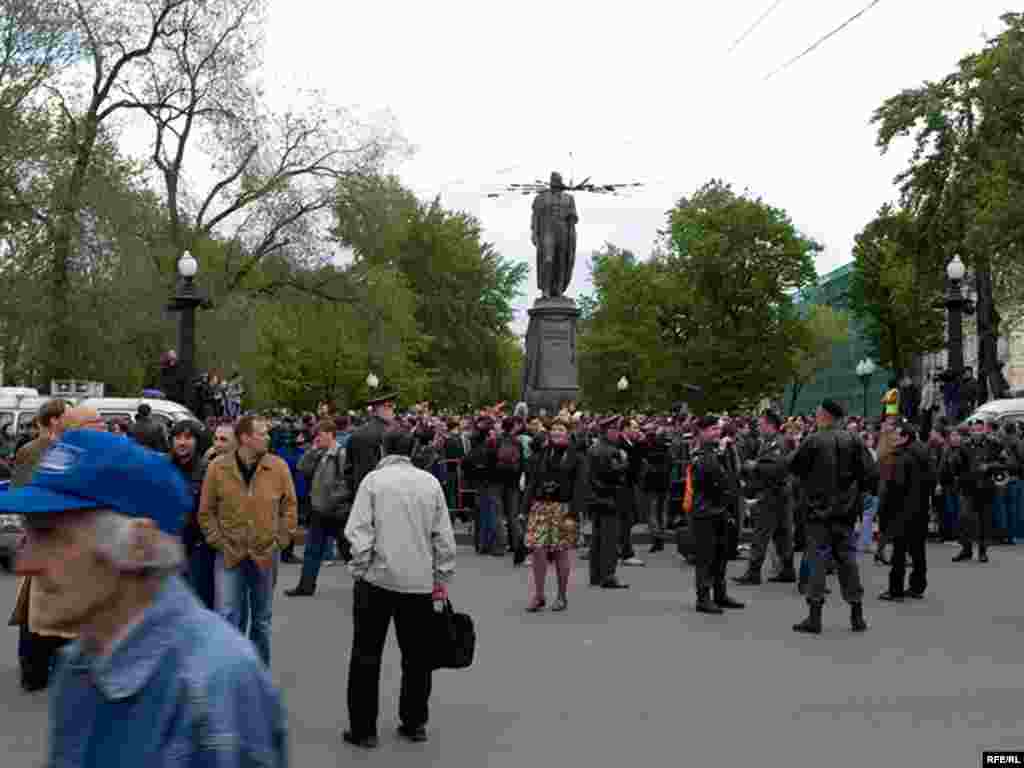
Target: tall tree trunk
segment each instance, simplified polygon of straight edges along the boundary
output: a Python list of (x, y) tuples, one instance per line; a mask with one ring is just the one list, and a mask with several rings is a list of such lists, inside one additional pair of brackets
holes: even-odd
[(987, 257), (976, 259), (977, 327), (978, 361), (978, 405), (982, 404), (990, 399), (1005, 396), (1009, 386), (999, 367), (998, 350), (999, 329), (1001, 320), (994, 303), (991, 264)]
[(800, 393), (803, 388), (803, 383), (801, 382), (794, 381), (791, 386), (791, 395), (788, 412), (789, 417), (794, 415), (795, 406)]
[(52, 379), (73, 378), (75, 374), (74, 333), (71, 315), (71, 267), (82, 199), (98, 131), (95, 114), (89, 114), (81, 121), (82, 136), (76, 136), (74, 162), (71, 174), (58, 202), (58, 213), (52, 231), (52, 270), (49, 288), (51, 313), (48, 344), (44, 364), (44, 385)]

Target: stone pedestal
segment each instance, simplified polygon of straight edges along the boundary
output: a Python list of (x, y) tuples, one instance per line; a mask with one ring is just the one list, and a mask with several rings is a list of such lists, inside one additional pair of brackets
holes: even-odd
[(565, 297), (538, 299), (529, 311), (529, 322), (526, 341), (526, 360), (523, 379), (523, 399), (529, 406), (531, 416), (537, 414), (541, 408), (546, 409), (549, 415), (556, 415), (561, 402), (578, 399), (579, 390), (577, 373), (576, 332), (577, 321), (580, 313), (573, 300)]

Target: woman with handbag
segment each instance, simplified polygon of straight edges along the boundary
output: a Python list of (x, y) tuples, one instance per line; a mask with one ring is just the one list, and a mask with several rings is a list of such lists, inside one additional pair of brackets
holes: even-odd
[(534, 584), (534, 594), (527, 607), (528, 612), (538, 612), (546, 606), (545, 584), (548, 563), (553, 562), (557, 573), (558, 597), (552, 607), (552, 611), (564, 611), (567, 606), (567, 592), (571, 571), (571, 550), (575, 548), (577, 540), (577, 520), (571, 509), (578, 465), (577, 455), (570, 440), (568, 422), (558, 418), (551, 426), (545, 442), (535, 450), (531, 458), (523, 504), (528, 513), (527, 522), (526, 545), (532, 553), (532, 568)]

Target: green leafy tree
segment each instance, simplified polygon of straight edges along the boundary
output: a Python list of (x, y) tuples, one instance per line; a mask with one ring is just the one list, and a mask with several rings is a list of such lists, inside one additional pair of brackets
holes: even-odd
[[(661, 288), (665, 281), (653, 264), (639, 261), (631, 251), (606, 243), (604, 247), (591, 255), (593, 293), (580, 299), (581, 316), (578, 328), (579, 371), (582, 394), (588, 408), (605, 411), (652, 400), (666, 407), (678, 391), (670, 385), (672, 360), (664, 354), (665, 348), (657, 342), (659, 331), (656, 314), (651, 310), (663, 300)], [(618, 393), (617, 382), (623, 375), (630, 381), (630, 390), (624, 394)]]
[[(401, 381), (403, 399), (416, 400), (423, 396), (427, 381), (412, 360), (425, 341), (416, 326), (412, 311), (415, 299), (403, 276), (394, 269), (378, 266), (368, 275), (364, 300), (359, 307), (324, 299), (311, 298), (300, 292), (293, 291), (272, 302), (262, 302), (256, 313), (259, 344), (256, 362), (258, 378), (263, 384), (262, 399), (300, 410), (312, 410), (320, 400), (330, 400), (355, 407), (368, 396), (365, 379), (370, 370), (387, 382)], [(386, 345), (370, 351), (370, 343), (378, 344), (386, 338)]]
[(786, 212), (745, 194), (737, 194), (728, 184), (714, 179), (700, 188), (692, 197), (682, 199), (668, 215), (668, 227), (664, 235), (665, 256), (654, 266), (662, 274), (661, 299), (652, 309), (659, 325), (658, 341), (673, 351), (681, 380), (702, 387), (700, 406), (706, 409), (734, 408), (755, 403), (767, 394), (780, 391), (792, 377), (792, 348), (801, 338), (801, 322), (792, 302), (794, 293), (815, 283), (814, 258), (822, 246), (799, 233)]
[(912, 136), (914, 150), (907, 167), (897, 177), (903, 207), (914, 216), (921, 233), (921, 250), (930, 273), (940, 277), (948, 260), (958, 253), (971, 270), (977, 293), (977, 325), (980, 382), (984, 398), (988, 392), (1006, 389), (998, 368), (997, 344), (1002, 318), (996, 306), (1017, 306), (1024, 294), (1017, 279), (1021, 272), (1024, 190), (1024, 134), (1021, 116), (1024, 112), (1024, 77), (1020, 65), (1024, 51), (1024, 13), (1004, 14), (1005, 30), (987, 43), (983, 50), (961, 59), (955, 71), (940, 80), (906, 90), (886, 100), (875, 112), (879, 147), (886, 152), (897, 140)]
[(800, 393), (805, 385), (814, 379), (817, 374), (831, 365), (835, 347), (849, 341), (849, 327), (850, 319), (847, 313), (822, 304), (816, 304), (811, 306), (802, 323), (801, 333), (792, 342), (790, 366), (791, 370), (789, 414), (793, 413)]
[(514, 318), (513, 304), (529, 269), (525, 263), (510, 263), (489, 244), (482, 241), (479, 222), (468, 214), (445, 210), (437, 200), (422, 204), (393, 177), (367, 177), (350, 178), (338, 185), (336, 237), (355, 252), (357, 264), (394, 267), (404, 275), (416, 297), (415, 319), (429, 342), (417, 353), (417, 363), (430, 377), (428, 396), (438, 402), (461, 402), (474, 400), (467, 383), (476, 377), (486, 380), (492, 393), (501, 390), (510, 373), (503, 366), (509, 361), (508, 346), (514, 340), (508, 328)]
[(943, 288), (941, 277), (922, 248), (917, 223), (909, 212), (886, 205), (856, 238), (854, 249), (855, 268), (851, 278), (849, 304), (851, 312), (862, 324), (874, 358), (900, 376), (911, 369), (914, 359), (921, 354), (941, 349), (944, 342), (944, 311), (935, 304)]

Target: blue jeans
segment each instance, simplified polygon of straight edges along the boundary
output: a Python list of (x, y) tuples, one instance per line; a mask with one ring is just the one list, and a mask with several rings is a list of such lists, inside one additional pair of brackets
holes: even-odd
[(300, 586), (315, 591), (318, 576), (323, 562), (327, 558), (329, 545), (334, 549), (341, 548), (340, 542), (335, 546), (338, 537), (342, 535), (340, 525), (324, 525), (315, 517), (309, 529), (303, 552), (303, 561), (300, 579)]
[(1008, 535), (1014, 540), (1024, 538), (1024, 483), (1020, 480), (1011, 480), (1007, 487)]
[(993, 533), (998, 532), (1007, 537), (1012, 537), (1011, 496), (1008, 485), (1007, 488), (997, 489), (994, 494), (992, 504), (992, 525)]
[(944, 539), (957, 539), (960, 522), (960, 497), (959, 493), (950, 491), (945, 491), (943, 495), (945, 504), (942, 522), (942, 535)]
[(878, 496), (865, 495), (863, 499), (863, 509), (862, 526), (859, 545), (859, 553), (865, 553), (869, 552), (873, 542), (874, 522), (878, 510), (879, 502)]
[[(277, 553), (274, 554), (274, 564), (266, 570), (261, 570), (252, 559), (247, 558), (231, 569), (224, 567), (223, 554), (218, 553), (216, 560), (216, 602), (217, 612), (244, 635), (250, 638), (264, 663), (270, 667), (272, 602), (277, 570)], [(247, 617), (249, 626), (245, 626)]]
[(477, 545), (480, 552), (489, 552), (497, 545), (497, 501), (489, 492), (488, 488), (482, 487), (478, 496)]
[(215, 560), (216, 552), (202, 539), (195, 544), (188, 556), (187, 571), (187, 578), (188, 582), (204, 607), (210, 610), (215, 610), (216, 601), (215, 590)]

